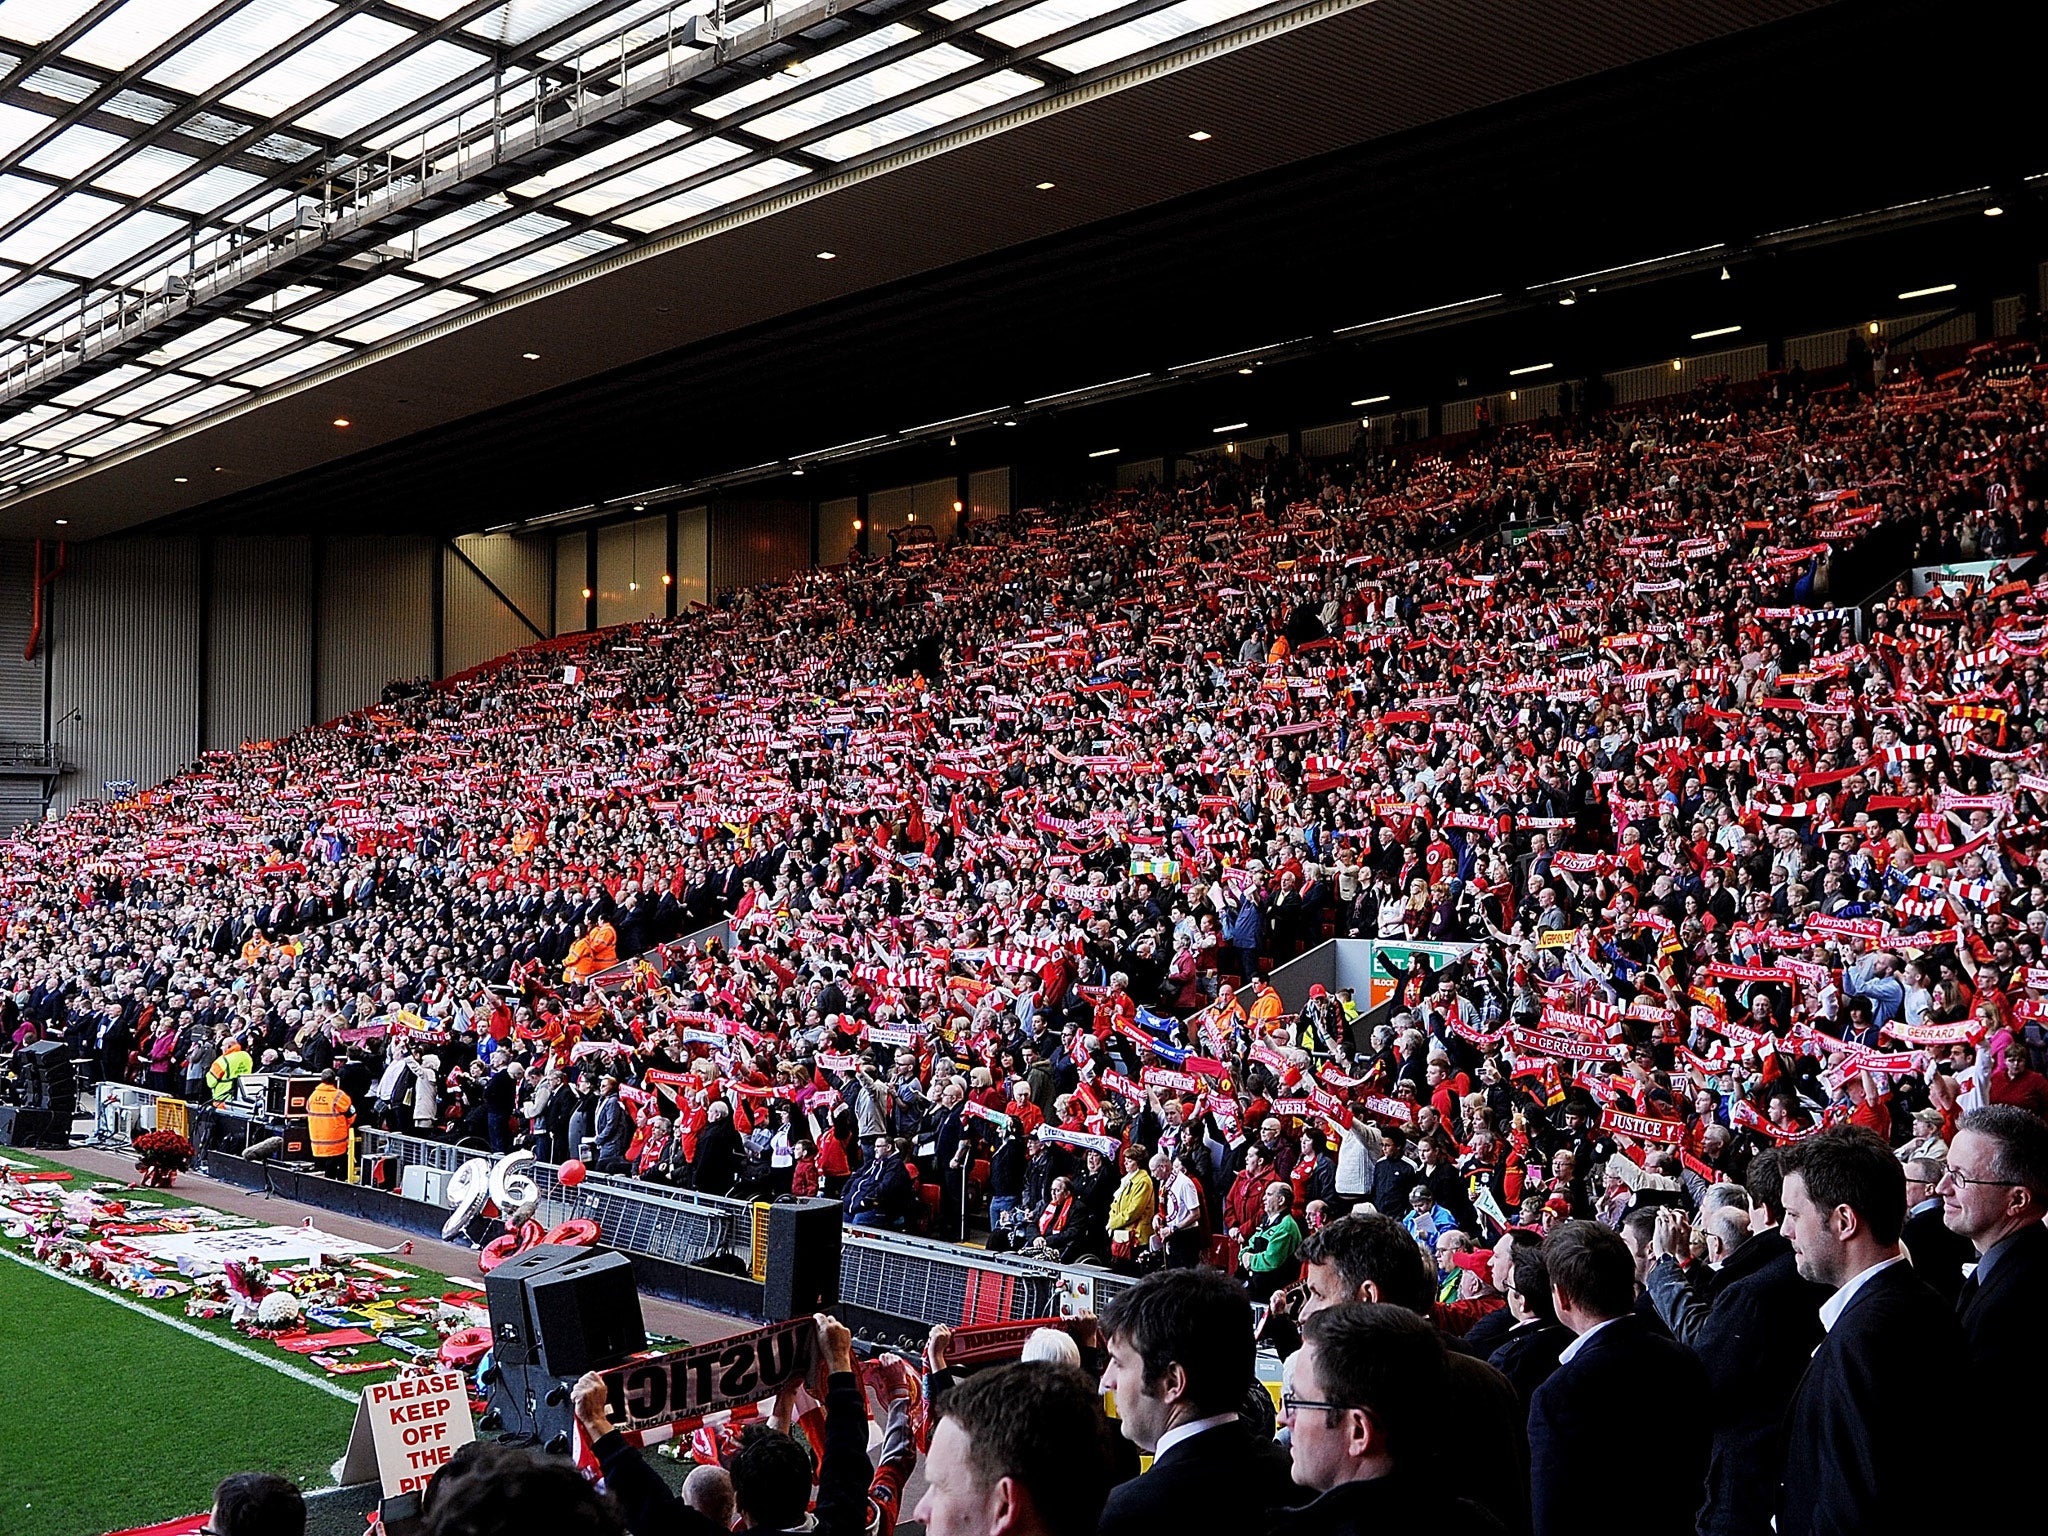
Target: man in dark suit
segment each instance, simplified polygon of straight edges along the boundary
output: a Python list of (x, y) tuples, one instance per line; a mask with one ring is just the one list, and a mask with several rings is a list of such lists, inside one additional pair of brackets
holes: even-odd
[(1219, 1271), (1197, 1268), (1153, 1273), (1111, 1300), (1099, 1321), (1109, 1356), (1101, 1387), (1113, 1395), (1123, 1435), (1155, 1458), (1148, 1472), (1113, 1489), (1101, 1516), (1100, 1536), (1157, 1536), (1170, 1531), (1257, 1532), (1295, 1497), (1287, 1456), (1269, 1440), (1256, 1439), (1238, 1414), (1255, 1382), (1252, 1312), (1243, 1291)]
[[(1384, 1215), (1353, 1215), (1328, 1224), (1310, 1236), (1299, 1252), (1304, 1267), (1300, 1321), (1328, 1307), (1358, 1300), (1398, 1305), (1434, 1322), (1436, 1283), (1430, 1259), (1399, 1224)], [(1457, 1488), (1515, 1534), (1529, 1530), (1527, 1471), (1526, 1413), (1511, 1384), (1501, 1372), (1461, 1348), (1460, 1342), (1446, 1337), (1450, 1414), (1457, 1426), (1467, 1477)], [(1267, 1340), (1285, 1357), (1299, 1347), (1297, 1320), (1276, 1312), (1268, 1317)]]
[(2012, 1404), (2040, 1403), (2048, 1375), (2048, 1343), (2043, 1343), (2043, 1307), (2048, 1304), (2048, 1229), (2041, 1224), (2048, 1209), (2048, 1125), (2017, 1105), (1991, 1105), (1967, 1113), (1952, 1143), (1941, 1187), (1946, 1225), (1971, 1243), (1978, 1263), (1959, 1293), (1960, 1321), (1971, 1365), (1981, 1374), (2004, 1382)]
[[(1710, 1259), (1721, 1253), (1709, 1302), (1686, 1286), (1678, 1257), (1689, 1249), (1690, 1230), (1676, 1211), (1661, 1211), (1656, 1243), (1659, 1255), (1649, 1275), (1650, 1290), (1673, 1335), (1696, 1351), (1711, 1383), (1710, 1412), (1713, 1434), (1704, 1503), (1697, 1514), (1699, 1536), (1768, 1536), (1778, 1486), (1783, 1416), (1823, 1332), (1818, 1313), (1829, 1292), (1799, 1276), (1794, 1253), (1779, 1227), (1782, 1211), (1758, 1199), (1763, 1228), (1752, 1233), (1752, 1212), (1737, 1204), (1720, 1204), (1703, 1219)], [(1758, 1180), (1773, 1201), (1781, 1197), (1778, 1179)], [(1776, 1163), (1777, 1153), (1769, 1152), (1754, 1161)]]
[[(1655, 1330), (1636, 1310), (1634, 1258), (1620, 1236), (1597, 1222), (1570, 1220), (1547, 1235), (1543, 1250), (1557, 1317), (1577, 1338), (1560, 1356), (1558, 1368), (1534, 1393), (1528, 1420), (1534, 1536), (1589, 1536), (1603, 1532), (1689, 1536), (1705, 1482), (1712, 1431), (1707, 1417), (1709, 1386), (1705, 1371), (1693, 1353)], [(1617, 1498), (1614, 1480), (1617, 1453), (1643, 1442), (1646, 1411), (1654, 1412), (1657, 1496), (1645, 1499)]]
[(1783, 1233), (1794, 1249), (1799, 1274), (1833, 1290), (1819, 1317), (1827, 1334), (1800, 1381), (1785, 1423), (1786, 1451), (1777, 1504), (1777, 1536), (1924, 1536), (1952, 1519), (1953, 1482), (1929, 1471), (1921, 1405), (1930, 1362), (1959, 1356), (1962, 1336), (1953, 1314), (1913, 1271), (1900, 1242), (1905, 1214), (1904, 1172), (1886, 1141), (1860, 1126), (1838, 1126), (1812, 1135), (1787, 1150), (1785, 1164)]
[(1946, 1226), (1939, 1187), (1946, 1167), (1943, 1159), (1917, 1156), (1904, 1162), (1904, 1171), (1909, 1209), (1902, 1233), (1902, 1241), (1917, 1275), (1949, 1305), (1955, 1306), (1965, 1278), (1965, 1267), (1975, 1263), (1977, 1255), (1969, 1239)]

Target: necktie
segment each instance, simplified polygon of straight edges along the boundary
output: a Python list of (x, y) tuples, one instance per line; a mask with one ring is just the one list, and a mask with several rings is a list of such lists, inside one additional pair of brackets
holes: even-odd
[(1978, 1295), (1980, 1287), (1978, 1277), (1973, 1274), (1965, 1280), (1959, 1292), (1957, 1307), (1959, 1316), (1967, 1314)]

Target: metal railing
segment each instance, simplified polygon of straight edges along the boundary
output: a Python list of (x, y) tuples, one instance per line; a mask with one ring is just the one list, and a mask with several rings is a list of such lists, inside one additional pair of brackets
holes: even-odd
[(726, 26), (727, 0), (678, 0), (664, 12), (639, 19), (582, 46), (573, 60), (539, 60), (495, 81), (491, 94), (410, 133), (398, 144), (346, 159), (324, 174), (320, 193), (290, 198), (263, 211), (260, 223), (231, 227), (157, 263), (95, 304), (82, 294), (79, 311), (49, 332), (0, 344), (0, 401), (12, 399), (266, 273), (504, 164), (674, 89), (700, 74), (772, 45), (835, 14), (842, 0), (734, 6), (762, 19), (743, 31)]
[(35, 742), (16, 742), (0, 741), (0, 770), (18, 768), (62, 769), (63, 756), (61, 747), (53, 741)]
[[(1097, 1309), (1131, 1280), (1105, 1270), (1034, 1261), (871, 1228), (845, 1227), (842, 1242), (841, 1297), (849, 1305), (926, 1324), (1005, 1321), (1054, 1315), (1065, 1297), (1084, 1297)], [(690, 1265), (721, 1255), (750, 1260), (756, 1208), (749, 1200), (703, 1195), (623, 1177), (591, 1173), (572, 1190), (561, 1185), (556, 1166), (536, 1164), (526, 1169), (543, 1191), (535, 1219), (551, 1226), (576, 1217), (598, 1221), (604, 1243), (627, 1253)], [(426, 1167), (450, 1174), (470, 1159), (494, 1160), (494, 1154), (393, 1132), (360, 1130), (360, 1157), (391, 1156), (400, 1167)]]

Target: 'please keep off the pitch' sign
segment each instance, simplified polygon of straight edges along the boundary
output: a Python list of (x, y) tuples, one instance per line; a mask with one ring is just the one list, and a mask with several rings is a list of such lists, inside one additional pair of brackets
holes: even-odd
[(475, 1439), (464, 1378), (460, 1372), (445, 1372), (374, 1384), (365, 1389), (360, 1404), (369, 1421), (384, 1497), (420, 1491), (457, 1448)]

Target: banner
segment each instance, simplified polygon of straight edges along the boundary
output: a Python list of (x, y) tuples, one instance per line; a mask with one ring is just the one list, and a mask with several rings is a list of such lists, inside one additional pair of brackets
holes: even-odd
[(1602, 1129), (1640, 1141), (1647, 1141), (1667, 1145), (1676, 1145), (1683, 1139), (1685, 1128), (1682, 1122), (1626, 1113), (1611, 1108), (1603, 1110), (1601, 1118)]
[(816, 1345), (816, 1323), (806, 1316), (728, 1338), (630, 1362), (601, 1373), (607, 1388), (610, 1419), (622, 1430), (642, 1430), (772, 1397), (786, 1384), (803, 1379), (809, 1373)]

